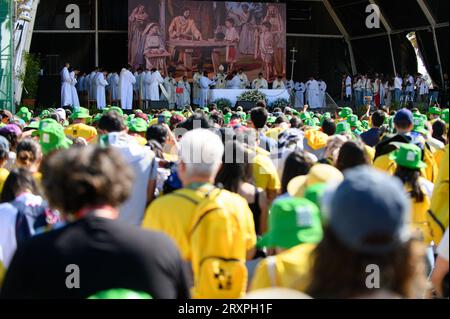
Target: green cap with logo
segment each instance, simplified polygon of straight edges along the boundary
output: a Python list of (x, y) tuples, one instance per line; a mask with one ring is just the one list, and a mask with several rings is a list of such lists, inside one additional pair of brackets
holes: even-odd
[(361, 121), (361, 127), (364, 128), (362, 129), (366, 131), (370, 129), (370, 126), (369, 121), (365, 120)]
[(329, 120), (333, 117), (331, 117), (331, 113), (327, 112), (323, 114), (320, 120), (320, 126), (322, 126), (324, 121), (327, 119), (328, 120)]
[(307, 112), (304, 112), (300, 114), (300, 118), (303, 122), (304, 121), (308, 119), (311, 119), (311, 115)]
[(74, 120), (77, 119), (86, 119), (91, 118), (90, 113), (89, 115), (89, 110), (85, 108), (81, 107), (77, 109), (71, 114), (70, 118)]
[(304, 125), (310, 127), (314, 129), (317, 129), (318, 128), (316, 124), (316, 120), (315, 122), (314, 119), (307, 119), (305, 120), (304, 121)]
[(304, 198), (287, 198), (275, 201), (271, 209), (271, 213), (269, 219), (269, 231), (258, 242), (257, 247), (263, 247), (274, 248), (276, 247), (288, 249), (296, 246), (300, 244), (308, 243), (315, 244), (320, 242), (323, 237), (323, 232), (319, 208), (312, 202)]
[(94, 295), (88, 298), (88, 299), (99, 300), (97, 299), (112, 300), (124, 300), (128, 299), (139, 300), (146, 300), (153, 299), (149, 294), (144, 292), (140, 292), (124, 289), (113, 289), (105, 291), (104, 291), (97, 293)]
[(338, 123), (336, 127), (336, 135), (344, 133), (352, 133), (350, 124), (348, 122), (344, 121), (339, 123)]
[(354, 115), (352, 115), (347, 118), (347, 121), (352, 128), (356, 128), (360, 124), (359, 121), (358, 116)]
[(348, 107), (344, 107), (339, 113), (338, 115), (343, 119), (347, 119), (349, 116), (353, 115), (353, 111), (352, 109)]
[(143, 119), (138, 117), (139, 118), (132, 118), (128, 123), (128, 127), (131, 132), (135, 132), (139, 133), (146, 132), (148, 128), (148, 126), (147, 122)]
[(429, 114), (432, 115), (436, 115), (440, 116), (442, 112), (442, 111), (439, 107), (433, 106), (435, 107), (431, 107), (429, 110)]
[(63, 126), (58, 123), (47, 122), (43, 127), (39, 129), (40, 141), (44, 155), (45, 155), (55, 150), (62, 149), (67, 149), (74, 143), (66, 137)]
[(21, 107), (17, 113), (16, 112), (16, 116), (17, 116), (23, 120), (25, 122), (29, 122), (31, 119), (32, 115), (28, 108), (26, 107)]
[(413, 124), (414, 126), (413, 131), (424, 135), (428, 135), (428, 131), (426, 128), (426, 123), (427, 121), (426, 116), (418, 115), (414, 114), (413, 117)]
[(416, 145), (403, 143), (397, 151), (395, 151), (389, 156), (391, 160), (394, 160), (399, 166), (411, 169), (418, 170), (428, 167), (422, 160), (422, 150)]
[(104, 111), (104, 114), (110, 111), (115, 111), (121, 116), (125, 115), (124, 114), (123, 110), (122, 109), (122, 108), (115, 106), (110, 107), (105, 113)]

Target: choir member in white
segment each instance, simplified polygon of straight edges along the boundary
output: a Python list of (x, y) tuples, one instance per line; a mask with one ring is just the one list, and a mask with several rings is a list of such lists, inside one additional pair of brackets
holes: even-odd
[(327, 84), (321, 79), (318, 81), (319, 85), (319, 90), (320, 106), (321, 108), (326, 106), (326, 100)]
[(241, 81), (240, 89), (246, 89), (249, 85), (249, 81), (247, 75), (245, 74), (243, 69), (239, 69), (238, 74)]
[(144, 101), (148, 101), (150, 100), (151, 84), (151, 78), (152, 74), (150, 70), (146, 69), (141, 77), (141, 100)]
[(306, 90), (305, 84), (302, 82), (297, 82), (294, 87), (295, 97), (295, 108), (299, 109), (304, 107), (305, 103), (304, 102), (305, 88)]
[(282, 78), (282, 76), (278, 76), (277, 79), (274, 80), (272, 85), (272, 89), (278, 89), (276, 90), (284, 89), (286, 88), (284, 82)]
[(160, 84), (164, 83), (164, 80), (161, 75), (159, 71), (155, 68), (154, 68), (150, 71), (152, 72), (151, 76), (150, 93), (150, 100), (153, 101), (159, 101), (160, 99), (159, 88)]
[(182, 80), (180, 80), (177, 84), (177, 108), (181, 109), (182, 108), (188, 106), (190, 106), (191, 88), (186, 76), (183, 76)]
[(126, 67), (128, 68), (123, 68), (121, 71), (119, 81), (119, 91), (122, 109), (127, 110), (132, 110), (133, 100), (133, 85), (135, 84), (136, 80), (134, 76), (131, 72), (131, 66)]
[(200, 79), (202, 76), (202, 71), (200, 68), (193, 76), (193, 103), (198, 105), (200, 101)]
[(208, 103), (208, 97), (210, 86), (214, 85), (216, 83), (208, 78), (208, 73), (205, 71), (199, 81), (200, 91), (199, 106), (202, 108), (207, 107)]
[(109, 74), (108, 73), (107, 80), (108, 84), (107, 88), (111, 102), (116, 101), (119, 99), (119, 92), (118, 94), (119, 88), (119, 76), (117, 72), (113, 72)]
[(106, 107), (106, 91), (105, 89), (108, 84), (108, 83), (105, 78), (106, 72), (102, 71), (104, 70), (99, 69), (99, 73), (98, 71), (95, 81), (96, 89), (96, 99), (97, 109), (102, 110)]
[(314, 109), (321, 108), (320, 90), (318, 81), (313, 77), (310, 77), (310, 79), (306, 84), (306, 89), (307, 103), (311, 109)]
[(88, 75), (87, 80), (88, 88), (89, 100), (95, 100), (96, 98), (96, 79), (98, 71), (98, 67), (97, 67)]
[(231, 80), (228, 80), (226, 86), (227, 89), (240, 89), (241, 87), (241, 80), (239, 76), (236, 71), (233, 71)]
[(176, 103), (176, 90), (177, 82), (173, 77), (173, 73), (172, 71), (168, 71), (168, 76), (165, 77), (163, 85), (168, 95), (167, 97), (163, 94), (161, 94), (161, 100), (166, 101), (168, 101), (169, 105), (169, 108), (174, 108)]
[(72, 82), (69, 71), (70, 65), (71, 64), (67, 62), (62, 70), (60, 74), (61, 76), (61, 106), (64, 107), (68, 106), (72, 106)]
[(263, 74), (264, 73), (259, 73), (258, 78), (254, 79), (252, 83), (252, 89), (268, 89), (268, 83), (266, 79), (264, 79)]
[(76, 88), (77, 80), (76, 78), (79, 72), (78, 70), (71, 70), (70, 74), (71, 84), (71, 106), (76, 109), (80, 107), (80, 104), (77, 90)]
[(352, 79), (350, 75), (346, 75), (345, 80), (345, 100), (347, 101), (351, 101), (352, 99)]

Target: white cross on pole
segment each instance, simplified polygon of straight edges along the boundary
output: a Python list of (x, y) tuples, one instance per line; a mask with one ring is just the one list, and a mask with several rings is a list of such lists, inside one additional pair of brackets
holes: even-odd
[(290, 61), (291, 63), (291, 68), (292, 66), (291, 73), (291, 81), (293, 81), (294, 67), (296, 62), (295, 57), (296, 53), (298, 52), (295, 48), (295, 47), (290, 51), (292, 54), (292, 60)]

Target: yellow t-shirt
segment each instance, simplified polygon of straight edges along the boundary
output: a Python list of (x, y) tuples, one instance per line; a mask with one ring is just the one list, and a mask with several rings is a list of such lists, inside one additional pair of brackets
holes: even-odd
[(1, 194), (3, 190), (4, 184), (9, 175), (9, 171), (4, 168), (0, 168), (0, 194)]
[(81, 123), (77, 124), (75, 124), (68, 126), (65, 130), (65, 134), (74, 138), (82, 137), (83, 138), (88, 142), (92, 140), (93, 138), (97, 136), (97, 131), (94, 127)]
[(279, 287), (293, 289), (304, 292), (309, 285), (311, 279), (309, 273), (312, 265), (311, 254), (317, 245), (311, 244), (301, 244), (276, 256), (266, 258), (259, 263), (257, 267), (250, 287), (250, 291), (274, 287)]
[(280, 127), (276, 127), (274, 128), (268, 129), (265, 133), (266, 136), (273, 139), (273, 140), (278, 141), (279, 137), (280, 134), (286, 130), (285, 128)]
[[(210, 190), (209, 185), (205, 185), (195, 190), (189, 189), (183, 189), (156, 199), (147, 209), (142, 225), (143, 228), (163, 232), (173, 240), (179, 249), (184, 260), (191, 261), (190, 238), (190, 233), (192, 225), (192, 221), (198, 203), (202, 201)], [(222, 190), (223, 196), (228, 196), (226, 201), (228, 209), (238, 212), (239, 220), (241, 226), (247, 234), (247, 249), (250, 250), (256, 245), (256, 237), (253, 220), (253, 216), (246, 200), (239, 195)], [(214, 239), (204, 239), (208, 241)]]
[(2, 286), (3, 282), (6, 271), (6, 270), (3, 265), (1, 261), (0, 262), (0, 289)]
[(257, 187), (266, 190), (281, 190), (281, 184), (279, 175), (275, 166), (269, 157), (267, 152), (261, 149), (257, 148), (253, 159), (252, 166), (254, 182)]
[(139, 145), (144, 146), (147, 144), (147, 140), (141, 136), (137, 134), (130, 134), (130, 136), (132, 136), (137, 141)]

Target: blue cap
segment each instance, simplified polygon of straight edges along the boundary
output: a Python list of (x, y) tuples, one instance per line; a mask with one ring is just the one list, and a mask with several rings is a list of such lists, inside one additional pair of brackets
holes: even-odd
[(394, 124), (400, 123), (404, 123), (413, 124), (414, 122), (414, 120), (413, 115), (411, 111), (407, 109), (400, 109), (395, 115), (394, 120)]
[(0, 137), (0, 149), (2, 149), (7, 152), (9, 153), (10, 151), (10, 146), (9, 142), (5, 137), (1, 136)]
[(360, 166), (346, 172), (345, 180), (339, 185), (330, 200), (329, 206), (330, 214), (330, 227), (335, 236), (347, 247), (356, 251), (375, 255), (389, 252), (402, 245), (410, 239), (410, 230), (408, 226), (410, 214), (410, 201), (407, 196), (402, 183), (397, 179), (367, 166)]

